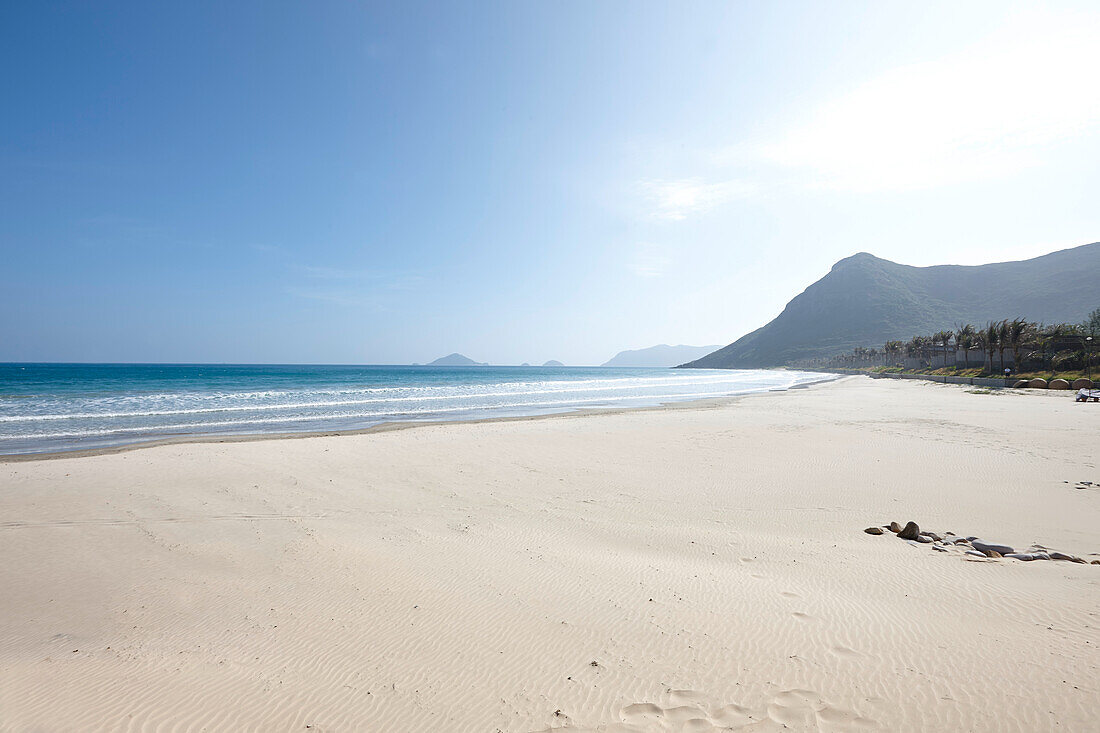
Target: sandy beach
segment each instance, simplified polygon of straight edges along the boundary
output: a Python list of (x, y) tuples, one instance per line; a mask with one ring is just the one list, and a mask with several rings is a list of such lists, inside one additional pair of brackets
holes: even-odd
[(925, 529), (1024, 547), (1034, 544), (1100, 560), (1100, 406), (1075, 404), (1068, 393), (991, 393), (934, 383), (848, 378), (837, 382), (686, 407), (472, 424), (444, 424), (366, 434), (225, 443), (186, 443), (72, 458), (0, 464), (0, 731), (264, 731), (825, 730), (1086, 731), (1100, 721), (1100, 566), (1048, 561), (987, 560), (863, 532), (866, 526), (915, 520)]

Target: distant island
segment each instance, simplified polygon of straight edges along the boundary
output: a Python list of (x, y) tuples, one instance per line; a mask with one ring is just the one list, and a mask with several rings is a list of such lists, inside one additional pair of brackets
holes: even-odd
[(527, 362), (525, 362), (519, 365), (522, 367), (528, 367), (532, 366)]
[(933, 333), (955, 324), (977, 324), (1025, 315), (1041, 323), (1078, 323), (1096, 306), (1096, 295), (1100, 287), (1100, 241), (1026, 260), (971, 266), (944, 265), (917, 268), (885, 260), (864, 252), (838, 261), (830, 272), (793, 299), (775, 319), (720, 350), (682, 365), (688, 368), (753, 368), (792, 365), (834, 356), (859, 347), (879, 347), (891, 340), (909, 341), (914, 335)]
[(541, 365), (544, 367), (561, 367), (565, 365), (562, 362), (555, 360), (550, 360)]
[(662, 344), (642, 349), (622, 351), (601, 366), (607, 367), (673, 367), (697, 359), (717, 350), (722, 345), (700, 346)]
[(427, 364), (427, 366), (488, 366), (488, 364), (477, 362), (459, 353), (452, 353), (452, 354), (439, 358)]

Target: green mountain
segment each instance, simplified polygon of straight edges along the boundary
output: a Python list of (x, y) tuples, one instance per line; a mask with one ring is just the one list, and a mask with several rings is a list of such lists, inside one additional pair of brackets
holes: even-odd
[(608, 367), (672, 367), (687, 361), (704, 356), (714, 351), (720, 346), (701, 346), (679, 345), (673, 346), (664, 344), (641, 349), (622, 351), (601, 366)]
[(487, 364), (476, 362), (463, 355), (456, 353), (439, 358), (426, 365), (429, 366), (487, 366)]
[(1019, 317), (1046, 323), (1083, 321), (1087, 313), (1100, 305), (1100, 242), (1059, 251), (1032, 259), (975, 266), (944, 265), (927, 267), (907, 266), (860, 253), (837, 262), (828, 274), (789, 302), (781, 314), (771, 322), (719, 350), (681, 366), (692, 368), (748, 368), (785, 365), (802, 359), (833, 356), (859, 346), (880, 348), (888, 340), (905, 340), (969, 322), (979, 326), (987, 321)]

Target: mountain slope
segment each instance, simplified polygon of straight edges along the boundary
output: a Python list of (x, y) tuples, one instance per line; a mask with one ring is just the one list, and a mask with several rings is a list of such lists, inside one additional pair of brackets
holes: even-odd
[(859, 346), (880, 347), (886, 340), (906, 340), (964, 323), (981, 324), (989, 320), (1022, 317), (1041, 322), (1078, 322), (1100, 304), (1100, 243), (1093, 243), (1027, 260), (974, 266), (943, 265), (928, 267), (904, 266), (862, 252), (837, 262), (828, 274), (789, 302), (781, 314), (771, 322), (719, 350), (682, 366), (696, 368), (745, 368), (783, 365), (799, 359), (830, 356)]
[(671, 367), (707, 355), (720, 347), (716, 345), (708, 346), (671, 345), (663, 344), (643, 349), (621, 351), (601, 366), (607, 367)]
[(467, 357), (458, 353), (454, 353), (437, 359), (429, 363), (427, 366), (485, 366), (488, 364), (475, 362)]

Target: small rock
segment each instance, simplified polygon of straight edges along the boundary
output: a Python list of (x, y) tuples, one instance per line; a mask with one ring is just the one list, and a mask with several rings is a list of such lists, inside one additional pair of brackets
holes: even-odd
[(933, 540), (938, 542), (943, 540), (943, 536), (933, 532), (925, 532), (924, 534), (932, 538)]
[(985, 553), (987, 557), (994, 558), (1002, 558), (1003, 556), (1002, 554), (994, 550), (990, 550)]
[(917, 536), (916, 541), (923, 544), (929, 544), (935, 542), (930, 536), (923, 534)]
[(920, 535), (919, 527), (914, 521), (909, 521), (898, 533), (898, 538), (909, 540), (916, 540)]
[(948, 548), (944, 546), (939, 544), (934, 544), (933, 547), (934, 550), (942, 552), (948, 552)]
[(882, 535), (884, 532), (883, 528), (875, 526), (865, 528), (864, 532), (871, 535)]
[(986, 558), (985, 554), (976, 550), (970, 549), (971, 550), (966, 550), (965, 554), (971, 556)]
[(1059, 552), (1050, 552), (1050, 559), (1055, 560), (1068, 561), (1077, 563), (1084, 562), (1081, 558), (1063, 553)]
[(887, 528), (892, 532), (896, 534), (900, 532), (902, 528), (896, 521), (892, 521)]
[(1002, 556), (1015, 553), (1015, 549), (1009, 546), (987, 543), (975, 539), (971, 544), (977, 550), (984, 552), (994, 551), (998, 553)]
[(1100, 565), (1100, 559), (1096, 560), (1092, 560), (1091, 563), (1091, 564), (1096, 565)]
[(1050, 560), (1050, 555), (1043, 552), (1031, 552), (1029, 553), (1012, 553), (1005, 555), (1007, 557), (1023, 561), (1046, 560)]

